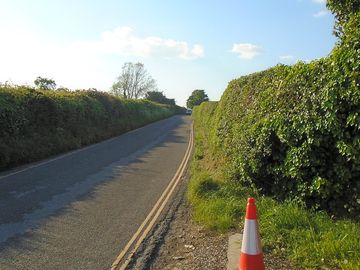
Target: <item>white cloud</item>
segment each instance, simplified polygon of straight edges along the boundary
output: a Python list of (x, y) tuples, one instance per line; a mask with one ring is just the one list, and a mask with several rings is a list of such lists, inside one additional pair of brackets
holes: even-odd
[(262, 47), (253, 44), (247, 43), (234, 43), (231, 52), (236, 53), (239, 55), (239, 58), (246, 59), (252, 59), (258, 55), (260, 54), (261, 48)]
[(290, 55), (283, 55), (285, 56), (280, 56), (280, 59), (283, 60), (288, 60), (289, 61), (294, 59), (294, 56)]
[(316, 18), (323, 17), (329, 14), (329, 11), (325, 10), (322, 10), (312, 15)]
[(33, 32), (21, 30), (0, 29), (0, 36), (5, 37), (0, 44), (0, 57), (1, 61), (0, 68), (0, 83), (9, 80), (19, 84), (32, 84), (34, 80), (37, 76), (42, 76), (52, 78), (60, 85), (71, 88), (84, 88), (97, 87), (101, 89), (107, 88), (107, 82), (113, 78), (109, 74), (109, 69), (104, 60), (93, 51), (79, 47), (73, 44), (61, 45), (43, 36)]
[(74, 89), (96, 87), (103, 90), (109, 87), (110, 82), (115, 78), (114, 64), (109, 64), (108, 57), (103, 56), (122, 55), (126, 59), (130, 59), (125, 55), (169, 58), (190, 59), (195, 59), (204, 56), (204, 50), (202, 46), (197, 44), (189, 46), (187, 42), (170, 39), (165, 39), (158, 37), (149, 37), (141, 38), (135, 35), (130, 27), (119, 27), (112, 31), (105, 31), (97, 40), (72, 42), (65, 44), (61, 44), (45, 36), (34, 32), (17, 29), (8, 29), (0, 28), (0, 35), (2, 39), (0, 43), (0, 83), (10, 79), (15, 83), (24, 84), (22, 83), (32, 84), (34, 80), (37, 76), (41, 76), (53, 78), (57, 84)]
[(296, 62), (296, 60), (295, 56), (291, 55), (283, 55), (278, 58), (280, 58), (280, 62), (287, 64), (292, 64)]
[(315, 3), (322, 4), (326, 4), (326, 0), (311, 0)]
[(102, 33), (100, 41), (86, 42), (79, 43), (78, 46), (97, 51), (101, 53), (106, 53), (122, 55), (131, 55), (145, 57), (151, 57), (178, 58), (190, 60), (199, 58), (204, 56), (204, 50), (202, 46), (198, 44), (191, 46), (186, 42), (172, 39), (166, 39), (154, 36), (146, 37), (140, 37), (134, 34), (134, 30), (131, 28), (126, 26), (124, 27), (118, 27), (113, 30)]

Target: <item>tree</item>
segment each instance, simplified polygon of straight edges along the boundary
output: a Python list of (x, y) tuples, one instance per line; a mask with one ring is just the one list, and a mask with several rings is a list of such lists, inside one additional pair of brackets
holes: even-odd
[(345, 23), (349, 21), (350, 17), (360, 11), (360, 0), (327, 0), (327, 6), (332, 12), (335, 16), (336, 20), (334, 28), (334, 32), (337, 37), (341, 37), (344, 31), (344, 27)]
[(34, 83), (36, 87), (37, 88), (43, 90), (55, 90), (56, 88), (56, 84), (54, 80), (52, 79), (44, 78), (39, 76), (35, 79)]
[(207, 95), (204, 90), (197, 89), (193, 91), (189, 98), (188, 98), (186, 103), (187, 107), (192, 109), (195, 106), (199, 105), (203, 102), (205, 101), (209, 101), (209, 99)]
[(142, 63), (136, 63), (126, 62), (122, 68), (122, 73), (118, 77), (116, 81), (113, 85), (111, 91), (114, 95), (121, 96), (127, 99), (137, 99), (143, 96), (148, 92), (156, 89), (156, 81), (150, 76)]
[(148, 91), (145, 95), (145, 99), (155, 102), (159, 103), (164, 104), (175, 106), (176, 104), (174, 99), (169, 99), (162, 93), (164, 92), (156, 91)]

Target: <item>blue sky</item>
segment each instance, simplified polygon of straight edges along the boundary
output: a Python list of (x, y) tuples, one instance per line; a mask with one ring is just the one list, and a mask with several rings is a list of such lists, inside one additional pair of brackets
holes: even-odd
[(190, 0), (173, 1), (147, 0), (52, 0), (0, 0), (0, 82), (11, 81), (19, 84), (24, 83), (31, 84), (37, 76), (49, 77), (54, 79), (58, 85), (73, 89), (94, 87), (103, 90), (109, 90), (125, 62), (142, 62), (167, 97), (176, 99), (178, 104), (185, 105), (186, 100), (194, 89), (205, 89), (211, 100), (219, 100), (229, 81), (243, 75), (262, 70), (280, 63), (292, 64), (299, 60), (307, 61), (328, 55), (336, 41), (332, 34), (334, 16), (326, 11), (324, 0)]

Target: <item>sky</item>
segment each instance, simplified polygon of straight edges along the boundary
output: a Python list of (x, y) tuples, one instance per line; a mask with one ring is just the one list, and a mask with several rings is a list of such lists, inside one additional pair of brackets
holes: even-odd
[(0, 81), (32, 85), (37, 76), (55, 79), (56, 85), (73, 89), (95, 88), (108, 92), (126, 62), (142, 62), (150, 75), (157, 81), (158, 88), (169, 98), (175, 98), (177, 104), (184, 106), (193, 89), (204, 89), (211, 100), (219, 100), (229, 81), (250, 73), (266, 69), (279, 63), (292, 65), (298, 61), (308, 61), (329, 55), (336, 41), (332, 33), (334, 17), (326, 8), (325, 0), (163, 0), (0, 0)]

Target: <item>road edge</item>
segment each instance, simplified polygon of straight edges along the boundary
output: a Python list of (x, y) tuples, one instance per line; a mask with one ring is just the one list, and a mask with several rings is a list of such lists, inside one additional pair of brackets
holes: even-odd
[[(136, 266), (136, 269), (144, 269), (148, 263), (149, 259), (159, 245), (154, 239), (162, 239), (159, 235), (164, 236), (171, 221), (184, 196), (186, 187), (184, 184), (184, 176), (187, 175), (189, 164), (193, 153), (194, 145), (194, 134), (193, 123), (191, 123), (190, 130), (189, 143), (183, 159), (182, 160), (173, 178), (160, 197), (149, 214), (125, 247), (119, 254), (111, 266), (111, 270), (118, 270), (132, 269), (133, 265), (137, 265), (137, 262), (141, 262), (142, 267)], [(177, 202), (176, 208), (170, 206)], [(178, 198), (179, 193), (181, 200), (176, 200), (173, 198)], [(172, 208), (172, 212), (168, 210)], [(142, 257), (142, 261), (138, 259)]]

